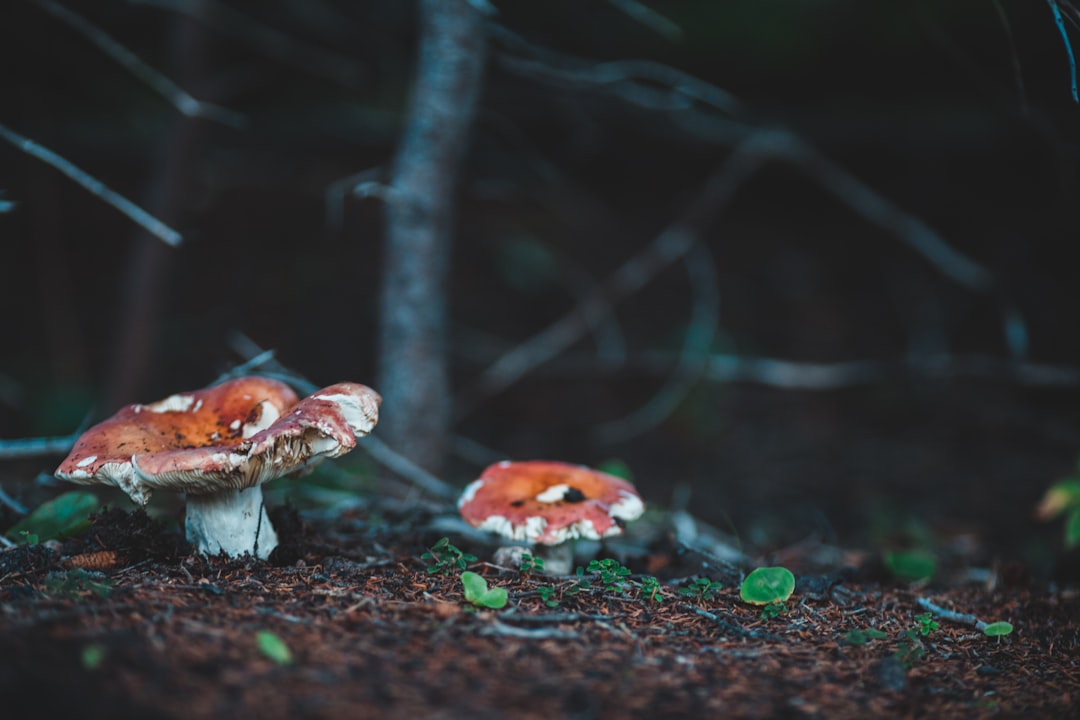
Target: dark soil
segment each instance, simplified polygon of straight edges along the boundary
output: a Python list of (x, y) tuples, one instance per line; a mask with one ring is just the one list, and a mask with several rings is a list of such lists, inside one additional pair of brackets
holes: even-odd
[[(139, 514), (111, 510), (98, 516), (89, 532), (56, 548), (25, 546), (0, 553), (0, 688), (5, 718), (58, 717), (294, 718), (417, 717), (1076, 717), (1080, 696), (1080, 594), (1029, 582), (1023, 573), (991, 572), (985, 582), (916, 588), (876, 580), (858, 553), (838, 553), (833, 573), (802, 574), (786, 613), (770, 619), (739, 599), (737, 570), (710, 568), (725, 587), (708, 597), (682, 596), (676, 590), (703, 560), (675, 552), (660, 538), (645, 556), (626, 558), (630, 569), (655, 573), (665, 584), (651, 600), (636, 581), (619, 590), (594, 585), (575, 593), (576, 580), (528, 575), (486, 563), (489, 549), (463, 547), (482, 556), (472, 567), (510, 595), (503, 610), (476, 609), (464, 600), (458, 574), (429, 574), (419, 556), (438, 536), (424, 530), (426, 519), (347, 514), (322, 525), (304, 525), (295, 513), (275, 513), (284, 544), (269, 563), (192, 557), (179, 537)], [(999, 640), (945, 619), (928, 636), (904, 634), (919, 625), (920, 597), (957, 612), (1013, 623), (1015, 632)], [(275, 633), (293, 653), (291, 663), (279, 663), (259, 650), (257, 632)], [(805, 543), (787, 550), (784, 561), (795, 569), (827, 555), (822, 546)], [(879, 628), (887, 637), (862, 641), (852, 632)], [(554, 608), (544, 603), (539, 587), (552, 585)]]

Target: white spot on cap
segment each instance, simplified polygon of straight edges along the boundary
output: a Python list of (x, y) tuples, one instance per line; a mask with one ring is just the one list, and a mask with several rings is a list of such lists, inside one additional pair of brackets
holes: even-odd
[(242, 423), (239, 419), (232, 421), (229, 426), (230, 430), (235, 431), (239, 429)]
[(485, 480), (482, 479), (478, 479), (469, 484), (463, 491), (461, 496), (458, 501), (458, 508), (460, 509), (466, 504), (472, 501), (477, 491), (485, 484)]
[(546, 490), (535, 496), (536, 500), (543, 503), (552, 503), (564, 500), (566, 493), (570, 490), (570, 486), (566, 484), (558, 484), (550, 487)]
[(627, 491), (623, 490), (620, 493), (620, 500), (612, 505), (610, 507), (608, 514), (612, 517), (627, 521), (637, 520), (644, 512), (644, 505), (641, 499), (636, 495)]
[(268, 401), (263, 401), (257, 406), (260, 410), (258, 418), (253, 422), (244, 424), (241, 435), (242, 439), (248, 439), (269, 427), (279, 419), (280, 415), (276, 407)]
[(188, 395), (176, 394), (168, 397), (160, 401), (142, 406), (148, 410), (155, 413), (178, 412), (186, 412), (194, 405), (195, 401), (194, 396)]
[(505, 460), (498, 463), (498, 466), (502, 468), (508, 467), (512, 464), (510, 460)]
[(94, 463), (97, 459), (97, 455), (92, 455), (84, 458), (77, 463), (76, 462), (76, 467), (83, 468)]

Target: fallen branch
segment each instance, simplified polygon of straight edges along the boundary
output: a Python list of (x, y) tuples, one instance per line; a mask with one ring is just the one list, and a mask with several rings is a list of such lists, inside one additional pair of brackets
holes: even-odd
[(941, 607), (933, 603), (929, 600), (920, 596), (917, 600), (917, 604), (924, 609), (932, 613), (936, 616), (948, 621), (973, 627), (980, 631), (984, 631), (988, 624), (973, 615), (954, 612)]

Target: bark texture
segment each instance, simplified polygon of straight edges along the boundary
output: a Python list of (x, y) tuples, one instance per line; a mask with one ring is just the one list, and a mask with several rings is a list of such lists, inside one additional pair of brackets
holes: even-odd
[(379, 431), (389, 445), (429, 471), (439, 472), (443, 460), (449, 431), (448, 318), (446, 287), (455, 219), (456, 192), (464, 154), (482, 85), (485, 53), (485, 30), (481, 13), (465, 0), (421, 0), (419, 4), (421, 28), (416, 82), (394, 167), (388, 204), (381, 300), (378, 387), (384, 398), (384, 415)]

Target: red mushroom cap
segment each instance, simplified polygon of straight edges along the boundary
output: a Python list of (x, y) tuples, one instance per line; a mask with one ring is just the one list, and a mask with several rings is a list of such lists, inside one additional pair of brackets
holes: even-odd
[(582, 466), (553, 461), (504, 461), (488, 467), (477, 480), (466, 487), (458, 503), (459, 511), (464, 519), (475, 527), (504, 535), (512, 539), (552, 545), (578, 537), (596, 539), (621, 534), (623, 522), (637, 519), (644, 511), (642, 500), (631, 484), (617, 477)]
[(338, 457), (356, 446), (355, 436), (368, 434), (377, 421), (380, 396), (366, 386), (344, 382), (319, 391), (301, 401), (285, 384), (265, 378), (247, 376), (202, 390), (175, 395), (153, 404), (128, 406), (82, 435), (56, 471), (57, 477), (83, 484), (116, 484), (137, 502), (145, 504), (153, 488), (178, 490), (195, 495), (253, 487), (329, 457)]

